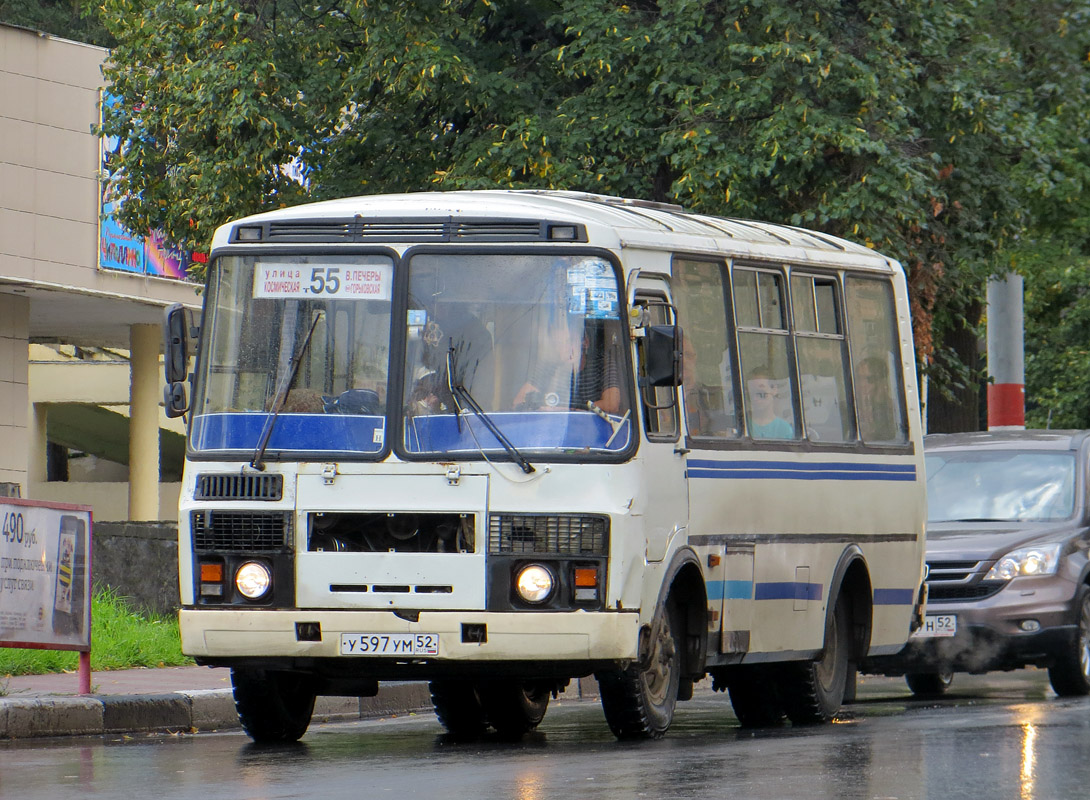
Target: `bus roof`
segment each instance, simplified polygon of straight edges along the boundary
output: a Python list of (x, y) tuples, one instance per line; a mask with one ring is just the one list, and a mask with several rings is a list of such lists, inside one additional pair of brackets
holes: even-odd
[[(727, 255), (829, 263), (890, 270), (897, 263), (864, 246), (832, 235), (791, 226), (692, 213), (677, 205), (578, 192), (550, 190), (475, 190), (358, 196), (301, 205), (255, 215), (226, 224), (216, 231), (212, 251), (231, 243), (290, 244), (402, 244), (451, 241), (467, 244), (482, 242), (558, 241), (547, 233), (546, 225), (581, 224), (594, 233), (590, 237), (595, 244), (657, 249), (674, 249), (693, 252), (713, 250)], [(259, 239), (244, 239), (235, 234), (239, 227), (262, 231)]]

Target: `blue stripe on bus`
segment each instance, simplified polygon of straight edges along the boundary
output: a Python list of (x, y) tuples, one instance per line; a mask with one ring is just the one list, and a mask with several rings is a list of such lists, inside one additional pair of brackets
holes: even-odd
[(897, 481), (915, 481), (917, 477), (916, 465), (910, 464), (831, 462), (770, 461), (751, 460), (723, 461), (700, 459), (690, 459), (687, 465), (687, 478), (727, 479), (836, 480)]
[(823, 584), (786, 581), (786, 582), (755, 583), (754, 599), (759, 600), (794, 599), (822, 600), (823, 590)]
[[(823, 593), (821, 584), (807, 584), (795, 582), (775, 582), (755, 584), (751, 581), (741, 580), (708, 581), (706, 585), (709, 601), (718, 600), (756, 599), (761, 600), (792, 599), (803, 599), (820, 600)], [(915, 592), (911, 589), (875, 589), (873, 593), (873, 605), (910, 605), (914, 602)]]
[(709, 581), (706, 586), (709, 600), (753, 599), (753, 582), (745, 580), (726, 580), (724, 581)]
[(915, 593), (913, 589), (875, 589), (873, 595), (873, 605), (912, 605), (914, 601)]

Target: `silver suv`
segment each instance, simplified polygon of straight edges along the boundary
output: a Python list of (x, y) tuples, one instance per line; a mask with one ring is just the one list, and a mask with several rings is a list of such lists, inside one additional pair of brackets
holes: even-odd
[(926, 548), (928, 599), (925, 625), (914, 633), (904, 651), (874, 671), (903, 675), (916, 695), (939, 695), (949, 686), (955, 672), (981, 673), (993, 670), (1010, 670), (1032, 665), (1047, 667), (1052, 688), (1061, 696), (1090, 694), (1090, 501), (1088, 497), (1090, 431), (1011, 431), (927, 436), (925, 442), (928, 501), (927, 544)]

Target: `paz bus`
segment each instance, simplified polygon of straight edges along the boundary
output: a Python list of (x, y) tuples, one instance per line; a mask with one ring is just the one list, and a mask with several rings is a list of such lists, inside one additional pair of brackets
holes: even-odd
[(168, 411), (189, 418), (179, 525), (182, 649), (200, 664), (230, 668), (240, 723), (256, 741), (291, 741), (306, 733), (316, 696), (374, 696), (381, 681), (427, 681), (438, 720), (453, 734), (518, 736), (532, 730), (572, 679), (596, 677), (606, 722), (618, 738), (660, 738), (700, 679), (726, 693), (744, 726), (828, 721), (836, 714), (858, 668), (901, 649), (921, 617), (925, 502), (919, 407), (905, 278), (898, 263), (858, 244), (801, 228), (688, 213), (679, 206), (573, 192), (489, 190), (358, 197), (287, 208), (230, 222), (215, 232), (199, 330), (178, 306), (165, 319)]

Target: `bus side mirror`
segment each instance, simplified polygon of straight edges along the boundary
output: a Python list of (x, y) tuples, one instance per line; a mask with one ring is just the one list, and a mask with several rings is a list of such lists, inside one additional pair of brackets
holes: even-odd
[(681, 327), (674, 325), (653, 325), (646, 328), (646, 377), (648, 386), (655, 387), (678, 386), (682, 381), (683, 343)]
[(164, 368), (166, 383), (164, 395), (164, 403), (166, 415), (172, 418), (181, 416), (189, 409), (185, 383), (188, 377), (188, 325), (185, 307), (177, 303), (166, 308), (164, 322)]

